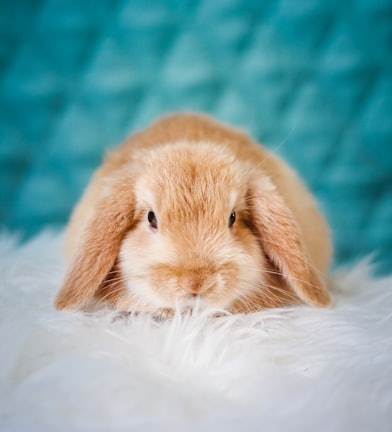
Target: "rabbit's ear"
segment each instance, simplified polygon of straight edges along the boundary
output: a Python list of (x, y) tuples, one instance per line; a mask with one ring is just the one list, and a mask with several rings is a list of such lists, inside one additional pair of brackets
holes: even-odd
[(330, 301), (329, 295), (322, 277), (317, 269), (312, 264), (309, 258), (303, 241), (301, 237), (301, 231), (292, 213), (281, 196), (268, 178), (264, 177), (253, 182), (249, 187), (248, 194), (249, 210), (252, 226), (264, 252), (268, 258), (300, 300), (309, 305), (321, 307), (329, 305)]
[(105, 191), (105, 196), (100, 198), (95, 207), (93, 216), (83, 232), (76, 255), (65, 278), (63, 285), (56, 298), (54, 306), (58, 309), (79, 309), (84, 307), (93, 296), (111, 269), (118, 255), (125, 232), (133, 225), (135, 210), (135, 202), (131, 186), (125, 182), (111, 187)]

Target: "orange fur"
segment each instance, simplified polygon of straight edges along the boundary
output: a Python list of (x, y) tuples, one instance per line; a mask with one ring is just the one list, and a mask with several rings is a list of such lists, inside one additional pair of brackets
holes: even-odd
[[(148, 311), (170, 310), (178, 305), (184, 308), (192, 306), (196, 298), (207, 307), (224, 308), (233, 312), (250, 312), (261, 308), (279, 306), (301, 302), (314, 306), (329, 305), (329, 296), (324, 282), (331, 257), (331, 246), (329, 230), (312, 197), (293, 171), (282, 161), (240, 131), (218, 123), (203, 115), (177, 114), (159, 120), (143, 131), (136, 133), (109, 155), (94, 177), (73, 214), (67, 231), (66, 252), (70, 265), (66, 279), (56, 299), (56, 308), (83, 308), (93, 301), (104, 301), (121, 310)], [(157, 218), (158, 229), (151, 230), (146, 217), (153, 210)], [(233, 209), (238, 217), (231, 228), (227, 222)]]

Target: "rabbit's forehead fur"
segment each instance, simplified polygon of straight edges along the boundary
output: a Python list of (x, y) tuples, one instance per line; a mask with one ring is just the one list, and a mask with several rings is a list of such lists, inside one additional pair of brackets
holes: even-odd
[(210, 142), (194, 142), (181, 141), (169, 144), (150, 151), (143, 157), (144, 163), (140, 166), (138, 179), (135, 186), (136, 199), (139, 207), (144, 208), (148, 207), (156, 213), (157, 217), (167, 222), (162, 229), (169, 225), (203, 223), (206, 218), (209, 222), (209, 227), (215, 221), (225, 224), (234, 207), (244, 205), (246, 182), (244, 182), (244, 170), (239, 166), (239, 162), (231, 152)]

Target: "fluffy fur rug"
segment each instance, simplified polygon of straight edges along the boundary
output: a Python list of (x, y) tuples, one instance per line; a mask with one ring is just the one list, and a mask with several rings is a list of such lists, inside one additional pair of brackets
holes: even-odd
[(362, 262), (353, 269), (334, 276), (334, 306), (326, 311), (304, 307), (267, 311), (245, 316), (227, 316), (219, 318), (203, 315), (176, 317), (170, 321), (156, 322), (147, 316), (121, 318), (108, 311), (92, 315), (54, 311), (52, 301), (63, 275), (60, 236), (46, 233), (20, 248), (8, 235), (0, 238), (0, 351), (0, 431), (68, 431), (77, 430), (114, 431), (152, 430), (167, 431), (343, 431), (392, 431), (392, 278), (374, 279), (368, 262)]

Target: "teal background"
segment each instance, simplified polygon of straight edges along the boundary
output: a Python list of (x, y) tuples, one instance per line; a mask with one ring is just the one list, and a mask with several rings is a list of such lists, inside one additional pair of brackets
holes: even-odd
[(124, 0), (0, 0), (0, 226), (30, 236), (49, 226), (63, 227), (75, 202), (106, 149), (115, 145), (130, 133), (169, 111), (189, 109), (210, 113), (222, 120), (244, 128), (287, 159), (301, 174), (316, 195), (333, 228), (337, 264), (348, 263), (376, 250), (381, 272), (392, 272), (392, 2), (383, 0), (268, 0), (258, 1), (236, 0)]

